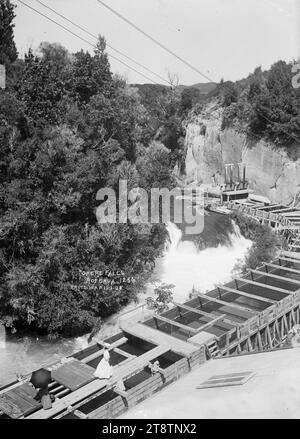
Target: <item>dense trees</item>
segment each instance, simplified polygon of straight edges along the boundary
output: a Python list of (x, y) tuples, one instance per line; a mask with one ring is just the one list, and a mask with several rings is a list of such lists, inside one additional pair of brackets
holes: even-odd
[(201, 97), (201, 93), (199, 89), (195, 87), (187, 87), (182, 91), (181, 98), (181, 108), (182, 112), (186, 114), (189, 110), (190, 110), (199, 102)]
[[(23, 60), (17, 60), (12, 35), (9, 30), (7, 41), (0, 46), (0, 57), (11, 64), (10, 86), (0, 94), (0, 318), (6, 325), (16, 329), (23, 326), (45, 331), (52, 336), (62, 333), (74, 334), (88, 330), (131, 300), (141, 291), (153, 268), (156, 257), (162, 252), (167, 232), (163, 225), (139, 224), (98, 224), (95, 213), (98, 204), (96, 193), (102, 187), (118, 188), (118, 179), (127, 179), (129, 188), (139, 186), (149, 190), (153, 187), (173, 187), (171, 154), (176, 146), (153, 141), (157, 130), (150, 125), (151, 116), (143, 105), (136, 89), (128, 86), (123, 79), (112, 75), (105, 49), (105, 41), (101, 36), (93, 54), (82, 51), (72, 54), (58, 44), (42, 43), (36, 56), (30, 49)], [(13, 11), (9, 2), (1, 1), (1, 13), (5, 12), (5, 26), (12, 30)], [(116, 278), (116, 271), (123, 280), (112, 288), (109, 281)], [(81, 273), (100, 272), (99, 277), (92, 279)], [(1, 20), (0, 36), (3, 28)]]
[(299, 144), (300, 132), (300, 89), (293, 88), (292, 81), (293, 76), (292, 67), (293, 63), (287, 63), (284, 61), (279, 61), (270, 67), (269, 71), (262, 72), (261, 68), (257, 68), (247, 79), (233, 83), (221, 83), (218, 88), (218, 92), (222, 99), (222, 103), (225, 108), (223, 126), (224, 128), (236, 121), (241, 122), (246, 128), (249, 134), (268, 139), (278, 145), (288, 147), (295, 143)]
[(15, 16), (14, 12), (15, 6), (11, 4), (9, 0), (0, 0), (0, 64), (4, 64), (7, 66), (13, 62), (17, 59), (17, 51), (14, 40), (14, 36), (13, 32), (14, 26), (13, 21)]

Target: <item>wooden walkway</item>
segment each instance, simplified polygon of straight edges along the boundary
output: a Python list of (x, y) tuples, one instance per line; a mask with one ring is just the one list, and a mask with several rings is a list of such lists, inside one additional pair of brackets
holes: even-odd
[(132, 358), (124, 363), (117, 366), (113, 369), (112, 385), (116, 384), (120, 379), (124, 381), (128, 377), (142, 370), (153, 360), (171, 350), (171, 347), (168, 345), (160, 345), (153, 349), (138, 357)]
[(95, 379), (93, 375), (95, 371), (93, 368), (76, 359), (71, 359), (71, 361), (61, 365), (56, 369), (52, 371), (52, 377), (56, 382), (73, 391), (74, 391), (87, 384)]
[(147, 341), (156, 345), (170, 346), (173, 352), (177, 353), (183, 356), (188, 357), (199, 349), (191, 344), (176, 338), (172, 336), (145, 325), (141, 323), (137, 323), (133, 324), (129, 321), (120, 322), (120, 329), (124, 332)]
[(269, 224), (278, 232), (284, 229), (289, 242), (289, 251), (282, 251), (280, 261), (276, 260), (250, 271), (246, 276), (236, 277), (226, 285), (221, 285), (204, 295), (200, 293), (194, 298), (182, 305), (177, 303), (174, 308), (144, 323), (132, 324), (128, 322), (122, 327), (123, 331), (145, 338), (154, 343), (162, 343), (167, 340), (176, 349), (187, 355), (188, 351), (187, 344), (212, 346), (213, 350), (222, 354), (238, 353), (244, 350), (263, 349), (281, 344), (293, 324), (300, 323), (300, 267), (295, 266), (300, 258), (300, 223), (293, 219), (300, 213), (300, 209), (286, 207), (280, 204), (265, 206), (248, 203), (245, 206), (241, 203), (230, 202), (228, 207), (237, 209), (261, 222)]
[(15, 387), (0, 395), (0, 409), (9, 416), (14, 419), (21, 418), (29, 414), (35, 410), (41, 408), (41, 403), (36, 401), (34, 398), (36, 395), (36, 390), (31, 386), (27, 382), (16, 387)]
[[(236, 277), (225, 285), (219, 285), (213, 290), (205, 294), (194, 292), (194, 296), (184, 304), (175, 303), (173, 308), (144, 322), (134, 322), (129, 319), (120, 321), (120, 328), (122, 332), (111, 339), (110, 348), (120, 358), (113, 369), (113, 377), (109, 380), (100, 380), (93, 377), (94, 369), (86, 363), (102, 358), (103, 352), (102, 343), (90, 346), (76, 358), (69, 358), (48, 367), (51, 372), (58, 397), (50, 410), (40, 409), (41, 405), (34, 400), (33, 389), (28, 385), (17, 383), (0, 392), (0, 409), (12, 418), (41, 419), (53, 418), (67, 412), (70, 407), (76, 407), (82, 403), (114, 388), (117, 382), (139, 373), (153, 360), (171, 351), (185, 358), (194, 358), (205, 345), (207, 358), (271, 349), (280, 346), (285, 342), (292, 327), (300, 322), (300, 209), (292, 208), (278, 204), (267, 206), (231, 202), (228, 207), (238, 210), (262, 223), (271, 225), (277, 233), (284, 233), (288, 241), (288, 249), (282, 251), (277, 259), (248, 272), (245, 276)], [(144, 352), (126, 351), (131, 340), (138, 340), (146, 346)], [(149, 350), (148, 343), (154, 345)]]
[(61, 399), (57, 400), (53, 403), (52, 408), (48, 410), (39, 410), (34, 413), (25, 419), (47, 419), (51, 418), (61, 412), (67, 410), (71, 406), (79, 402), (92, 395), (100, 390), (105, 388), (108, 384), (108, 380), (103, 380), (95, 379), (95, 380), (79, 389), (73, 392)]

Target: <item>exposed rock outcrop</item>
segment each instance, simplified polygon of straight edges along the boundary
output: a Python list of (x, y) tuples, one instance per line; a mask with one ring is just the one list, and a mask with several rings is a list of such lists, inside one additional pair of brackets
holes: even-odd
[(290, 204), (300, 195), (300, 144), (293, 149), (293, 158), (289, 157), (284, 148), (277, 148), (273, 145), (262, 140), (252, 141), (244, 134), (233, 128), (221, 129), (221, 123), (222, 119), (221, 110), (211, 111), (209, 116), (197, 116), (186, 125), (186, 172), (188, 181), (196, 180), (200, 183), (211, 185), (216, 185), (224, 183), (224, 164), (229, 163), (236, 163), (245, 162), (247, 169), (247, 178), (250, 183), (250, 187), (257, 193), (267, 196), (270, 200)]

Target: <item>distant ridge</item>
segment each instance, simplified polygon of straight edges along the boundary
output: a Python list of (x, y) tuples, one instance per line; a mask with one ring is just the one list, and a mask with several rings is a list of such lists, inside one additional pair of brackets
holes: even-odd
[(182, 91), (185, 89), (190, 88), (194, 88), (199, 90), (201, 94), (205, 95), (208, 94), (216, 89), (217, 85), (217, 84), (212, 82), (210, 83), (199, 83), (189, 86), (183, 85), (179, 85), (179, 89)]
[[(186, 89), (198, 89), (202, 95), (206, 95), (210, 93), (216, 89), (217, 85), (217, 84), (212, 82), (210, 83), (199, 83), (192, 85), (189, 86), (181, 84), (177, 87), (181, 92)], [(156, 92), (165, 90), (169, 89), (167, 88), (169, 87), (161, 84), (133, 84), (131, 85), (135, 87), (142, 91), (145, 89), (150, 90), (152, 90)]]

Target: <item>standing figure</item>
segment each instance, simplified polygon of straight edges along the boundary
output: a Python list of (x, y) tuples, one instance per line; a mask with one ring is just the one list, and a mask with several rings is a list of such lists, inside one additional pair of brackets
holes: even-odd
[(94, 373), (94, 377), (101, 379), (109, 379), (112, 375), (112, 368), (109, 362), (110, 358), (110, 356), (109, 352), (107, 348), (104, 348), (103, 358), (102, 358), (97, 367)]

